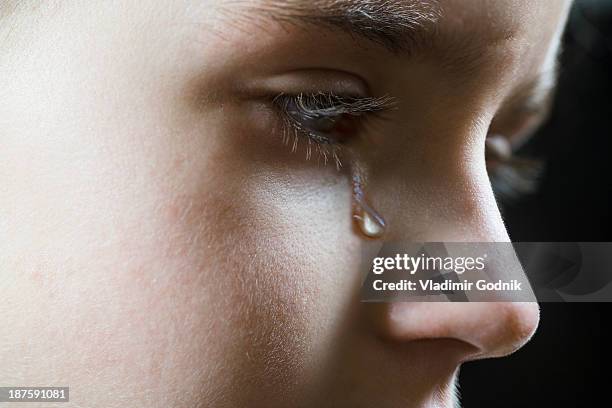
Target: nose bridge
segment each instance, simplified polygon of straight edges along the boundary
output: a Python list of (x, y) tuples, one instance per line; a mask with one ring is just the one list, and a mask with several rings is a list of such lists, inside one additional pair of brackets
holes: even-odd
[[(388, 229), (387, 239), (394, 241), (406, 239), (421, 242), (492, 242), (509, 240), (507, 233), (491, 188), (484, 160), (484, 147), (479, 151), (478, 143), (473, 143), (468, 147), (458, 145), (453, 141), (448, 141), (454, 145), (435, 148), (418, 144), (414, 146), (411, 154), (403, 158), (398, 153), (381, 166), (382, 170), (373, 169), (367, 188), (370, 197), (387, 221)], [(444, 141), (437, 137), (436, 143), (442, 145)], [(407, 151), (403, 145), (396, 150)]]

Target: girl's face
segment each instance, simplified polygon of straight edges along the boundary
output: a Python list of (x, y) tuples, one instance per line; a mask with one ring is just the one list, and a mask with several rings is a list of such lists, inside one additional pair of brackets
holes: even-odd
[[(0, 269), (1, 277), (0, 383), (70, 386), (71, 406), (226, 407), (451, 407), (457, 366), (465, 360), (509, 354), (529, 339), (538, 322), (536, 304), (500, 304), (400, 303), (374, 307), (358, 302), (361, 256), (376, 253), (383, 241), (508, 241), (489, 183), (484, 153), (487, 134), (515, 138), (536, 123), (551, 84), (559, 37), (567, 11), (567, 2), (542, 0), (336, 1), (154, 0), (89, 2), (10, 2), (0, 8)], [(368, 202), (385, 218), (385, 239), (366, 239), (353, 221), (352, 175), (359, 168)]]

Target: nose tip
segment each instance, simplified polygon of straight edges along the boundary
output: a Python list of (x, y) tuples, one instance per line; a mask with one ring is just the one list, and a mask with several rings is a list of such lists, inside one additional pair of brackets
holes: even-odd
[(539, 308), (536, 302), (486, 302), (462, 303), (440, 302), (397, 302), (387, 304), (386, 319), (384, 325), (385, 336), (398, 341), (428, 340), (435, 339), (455, 339), (470, 345), (472, 350), (462, 358), (462, 361), (491, 357), (499, 357), (512, 353), (526, 343), (534, 333), (539, 323)]

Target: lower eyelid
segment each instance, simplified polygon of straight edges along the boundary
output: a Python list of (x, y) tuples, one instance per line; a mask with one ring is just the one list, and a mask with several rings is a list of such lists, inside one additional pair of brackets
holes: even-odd
[[(268, 102), (265, 107), (259, 106), (255, 112), (256, 117), (254, 119), (260, 123), (267, 122), (268, 130), (272, 130), (272, 134), (276, 136), (276, 142), (279, 147), (283, 146), (287, 155), (298, 155), (305, 161), (311, 161), (321, 164), (329, 164), (334, 166), (339, 170), (342, 166), (342, 149), (342, 145), (330, 138), (312, 132), (307, 129), (301, 128), (294, 122), (290, 122), (280, 109), (272, 103)], [(263, 128), (262, 132), (267, 132)]]
[(294, 119), (288, 116), (284, 113), (280, 112), (282, 122), (284, 127), (283, 132), (292, 132), (295, 136), (299, 136), (306, 137), (316, 143), (323, 144), (333, 144), (336, 142), (330, 137), (324, 136), (313, 130), (307, 128), (299, 123)]

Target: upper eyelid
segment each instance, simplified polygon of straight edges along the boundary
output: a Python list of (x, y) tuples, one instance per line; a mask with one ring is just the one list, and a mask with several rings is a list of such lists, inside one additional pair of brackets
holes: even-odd
[[(332, 93), (321, 92), (317, 93), (301, 93), (293, 95), (281, 93), (274, 98), (274, 102), (286, 108), (287, 104), (293, 101), (301, 110), (305, 114), (311, 113), (318, 116), (334, 116), (343, 114), (358, 115), (362, 115), (368, 113), (385, 111), (396, 107), (396, 98), (387, 95), (380, 97), (347, 96), (339, 95)], [(310, 103), (310, 106), (306, 106), (305, 103)]]

